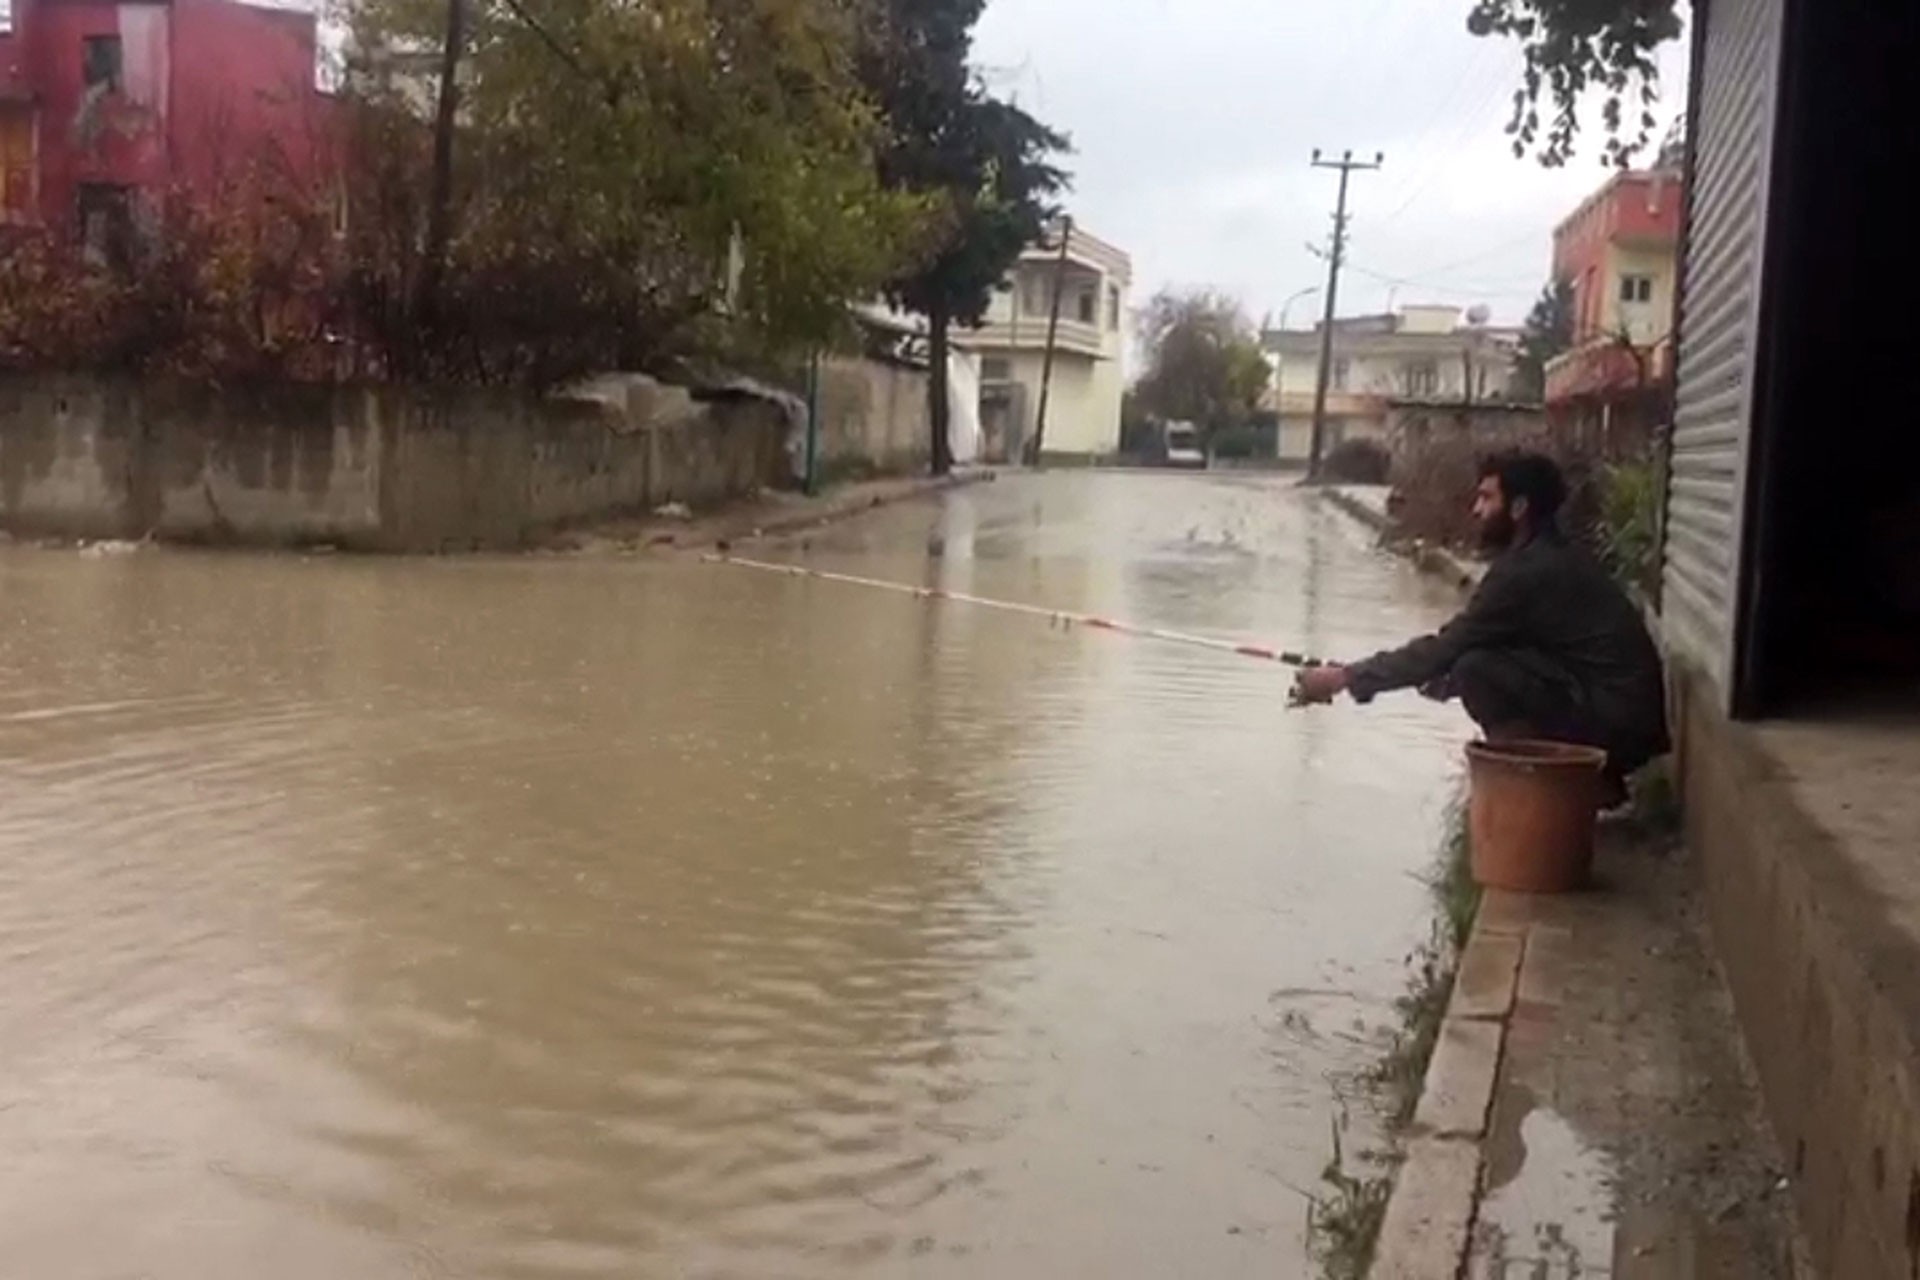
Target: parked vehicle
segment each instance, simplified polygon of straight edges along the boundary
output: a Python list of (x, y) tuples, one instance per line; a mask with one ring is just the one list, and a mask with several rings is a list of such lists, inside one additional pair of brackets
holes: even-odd
[(1208, 464), (1197, 430), (1192, 424), (1180, 422), (1166, 424), (1166, 464), (1170, 467), (1204, 469)]

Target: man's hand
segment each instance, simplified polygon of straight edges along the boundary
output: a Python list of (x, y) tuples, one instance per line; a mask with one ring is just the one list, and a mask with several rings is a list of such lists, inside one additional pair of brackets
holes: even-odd
[(1348, 688), (1348, 673), (1345, 667), (1336, 665), (1303, 668), (1297, 674), (1289, 697), (1289, 706), (1303, 706), (1328, 703)]

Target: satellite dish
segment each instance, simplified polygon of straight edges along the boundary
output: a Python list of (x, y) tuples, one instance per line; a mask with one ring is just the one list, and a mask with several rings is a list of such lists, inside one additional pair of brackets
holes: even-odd
[(1491, 315), (1490, 308), (1484, 304), (1475, 304), (1467, 310), (1466, 317), (1469, 325), (1476, 328), (1485, 327), (1489, 322)]

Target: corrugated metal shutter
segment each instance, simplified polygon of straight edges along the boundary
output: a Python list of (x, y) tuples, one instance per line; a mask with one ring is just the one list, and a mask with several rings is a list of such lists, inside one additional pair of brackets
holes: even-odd
[(1784, 0), (1713, 0), (1695, 9), (1704, 32), (1694, 124), (1694, 185), (1686, 249), (1662, 594), (1663, 625), (1670, 648), (1716, 682), (1723, 706), (1731, 702), (1743, 495), (1751, 422), (1752, 378)]

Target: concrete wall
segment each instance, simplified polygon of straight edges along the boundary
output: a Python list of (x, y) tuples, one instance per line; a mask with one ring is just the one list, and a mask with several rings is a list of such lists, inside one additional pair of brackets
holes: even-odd
[[(1651, 345), (1667, 337), (1673, 328), (1674, 308), (1674, 288), (1677, 278), (1677, 248), (1640, 248), (1613, 245), (1607, 258), (1610, 270), (1605, 290), (1603, 332), (1616, 335), (1624, 327), (1636, 345)], [(1621, 299), (1621, 278), (1628, 275), (1648, 277), (1651, 282), (1652, 293), (1649, 301), (1628, 303)]]
[[(1050, 383), (1044, 448), (1049, 457), (1095, 460), (1115, 456), (1119, 449), (1122, 384), (1122, 371), (1116, 361), (1100, 361), (1072, 352), (1056, 352)], [(1037, 416), (1044, 361), (1043, 352), (983, 350), (983, 354), (1007, 361), (1008, 381), (1024, 387), (1018, 437), (1022, 444), (1031, 438)]]
[[(0, 377), (0, 527), (21, 535), (288, 544), (330, 543), (367, 549), (416, 550), (518, 546), (545, 528), (677, 502), (700, 507), (792, 482), (789, 409), (765, 396), (734, 392), (705, 402), (639, 377), (605, 380), (568, 398), (535, 399), (485, 392), (430, 394), (406, 389), (278, 386), (264, 391), (182, 391), (90, 377)], [(861, 439), (878, 433), (863, 419)]]
[[(1911, 793), (1911, 769), (1885, 765), (1875, 777), (1876, 736), (1871, 731), (1734, 724), (1721, 715), (1710, 684), (1684, 667), (1675, 671), (1677, 748), (1689, 848), (1698, 860), (1715, 944), (1786, 1160), (1802, 1226), (1820, 1274), (1857, 1280), (1920, 1275), (1920, 950), (1912, 922), (1913, 828), (1900, 822), (1899, 798)], [(1815, 818), (1805, 799), (1808, 785), (1842, 790), (1821, 775), (1822, 768), (1847, 777), (1857, 796), (1851, 833)]]
[(819, 392), (820, 430), (820, 474), (828, 479), (863, 471), (900, 472), (923, 469), (929, 461), (931, 446), (929, 375), (925, 370), (871, 360), (836, 358), (822, 362)]

